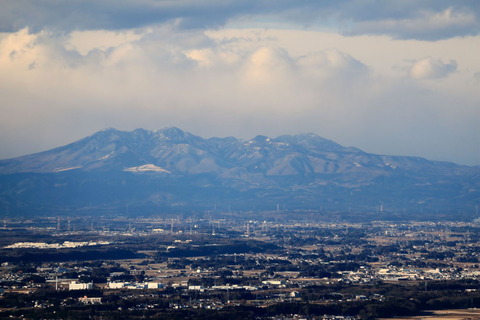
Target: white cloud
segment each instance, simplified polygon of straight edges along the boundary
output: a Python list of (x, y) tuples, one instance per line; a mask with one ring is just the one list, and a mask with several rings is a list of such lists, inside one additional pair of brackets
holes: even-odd
[(446, 77), (457, 70), (457, 62), (452, 59), (449, 63), (445, 63), (440, 60), (437, 60), (430, 57), (427, 57), (420, 60), (414, 62), (409, 71), (410, 76), (415, 79), (437, 79)]
[(368, 71), (368, 68), (362, 63), (348, 54), (342, 52), (337, 49), (327, 49), (321, 51), (313, 52), (299, 59), (299, 63), (304, 69), (307, 72), (314, 76), (322, 75), (325, 76), (341, 76), (344, 78), (349, 77), (353, 77), (356, 75), (360, 75)]
[(245, 80), (247, 85), (262, 86), (269, 86), (279, 81), (287, 80), (292, 77), (293, 67), (293, 62), (286, 51), (280, 48), (262, 47), (249, 54), (246, 58), (244, 69), (245, 75), (244, 73)]
[(84, 31), (74, 31), (69, 34), (69, 40), (65, 47), (76, 51), (83, 55), (87, 54), (92, 50), (100, 50), (104, 51), (133, 41), (139, 40), (147, 34), (151, 30), (141, 30), (143, 31), (126, 30), (112, 31), (106, 30)]
[[(81, 33), (60, 35), (46, 32), (29, 32), (25, 30), (0, 36), (0, 113), (0, 149), (4, 157), (43, 150), (64, 144), (106, 127), (129, 130), (139, 127), (155, 129), (165, 124), (174, 125), (204, 136), (224, 136), (233, 135), (248, 138), (257, 134), (275, 135), (304, 132), (314, 132), (345, 144), (358, 146), (372, 152), (434, 156), (438, 159), (461, 159), (472, 162), (480, 158), (472, 151), (479, 134), (476, 124), (472, 120), (480, 116), (476, 103), (478, 99), (478, 86), (465, 89), (461, 79), (472, 79), (473, 73), (465, 69), (465, 59), (459, 61), (460, 68), (452, 74), (452, 64), (429, 58), (417, 74), (423, 78), (451, 75), (440, 81), (414, 81), (402, 75), (386, 74), (377, 66), (405, 60), (398, 49), (414, 47), (415, 43), (399, 43), (383, 38), (350, 38), (310, 32), (307, 39), (300, 31), (290, 33), (289, 41), (281, 40), (286, 31), (247, 30), (225, 31), (178, 30), (170, 24), (155, 27), (115, 33), (103, 31), (96, 33), (89, 32), (85, 39)], [(431, 142), (439, 138), (449, 142), (449, 148)], [(470, 136), (469, 148), (459, 142), (469, 141)], [(415, 51), (412, 56), (426, 56)], [(451, 58), (459, 59), (452, 50)], [(360, 42), (364, 47), (349, 44)], [(463, 52), (461, 45), (456, 50)]]

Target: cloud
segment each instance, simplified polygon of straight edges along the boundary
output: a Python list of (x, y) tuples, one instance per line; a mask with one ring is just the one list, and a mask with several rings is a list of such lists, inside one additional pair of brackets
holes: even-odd
[[(76, 50), (77, 46), (70, 37), (56, 38), (46, 32), (32, 33), (25, 29), (4, 36), (0, 41), (0, 110), (5, 116), (0, 121), (2, 134), (24, 128), (28, 131), (45, 131), (42, 127), (48, 122), (50, 128), (70, 128), (61, 136), (44, 138), (54, 143), (69, 136), (76, 136), (105, 127), (158, 127), (169, 121), (186, 128), (203, 126), (207, 123), (214, 128), (211, 134), (228, 128), (230, 134), (244, 134), (250, 129), (257, 131), (268, 118), (280, 122), (286, 122), (289, 115), (304, 117), (302, 111), (318, 109), (336, 99), (329, 80), (341, 83), (340, 78), (348, 78), (350, 82), (363, 75), (354, 73), (360, 62), (339, 51), (315, 52), (311, 56), (294, 57), (282, 48), (269, 46), (255, 45), (250, 48), (236, 47), (235, 42), (224, 42), (216, 43), (200, 32), (187, 31), (173, 35), (165, 39), (167, 31), (162, 26), (130, 41), (122, 41), (103, 49)], [(308, 65), (305, 61), (316, 61), (316, 66)]]
[(174, 23), (179, 29), (201, 29), (221, 27), (228, 23), (234, 22), (249, 26), (263, 27), (272, 24), (283, 25), (288, 24), (303, 28), (325, 28), (342, 31), (346, 34), (354, 35), (363, 34), (381, 34), (403, 39), (437, 40), (460, 36), (480, 34), (480, 3), (476, 0), (469, 0), (454, 2), (446, 0), (404, 1), (389, 0), (379, 1), (355, 0), (320, 1), (298, 0), (299, 1), (273, 0), (258, 1), (254, 0), (235, 1), (231, 0), (209, 0), (205, 1), (183, 0), (172, 1), (164, 0), (106, 0), (102, 1), (88, 0), (73, 0), (69, 1), (51, 0), (46, 1), (24, 0), (4, 0), (0, 14), (0, 32), (14, 32), (26, 27), (35, 32), (46, 29), (67, 32), (75, 30), (122, 30), (168, 23)]
[(347, 54), (336, 49), (328, 49), (322, 51), (314, 52), (300, 58), (299, 63), (306, 71), (316, 75), (323, 74), (329, 76), (336, 75), (340, 75), (345, 78), (349, 78), (369, 71), (367, 66), (366, 66), (358, 60)]
[(245, 82), (249, 84), (268, 86), (282, 79), (289, 79), (292, 75), (293, 61), (285, 50), (279, 48), (265, 47), (261, 47), (250, 54), (245, 61), (244, 72)]
[[(371, 152), (419, 155), (435, 155), (436, 159), (468, 159), (471, 163), (480, 158), (475, 153), (478, 137), (478, 129), (474, 119), (478, 119), (478, 85), (463, 92), (463, 83), (451, 82), (457, 77), (447, 77), (441, 81), (417, 81), (402, 74), (397, 77), (378, 73), (371, 59), (368, 64), (352, 51), (333, 46), (340, 43), (338, 37), (324, 46), (321, 34), (316, 45), (301, 49), (295, 44), (281, 43), (274, 34), (264, 30), (238, 30), (231, 36), (220, 31), (207, 33), (196, 29), (178, 29), (174, 22), (145, 28), (113, 32), (104, 30), (87, 32), (88, 38), (81, 31), (65, 34), (45, 31), (35, 32), (24, 29), (17, 32), (0, 35), (0, 114), (0, 158), (34, 152), (62, 145), (106, 127), (130, 130), (140, 127), (155, 129), (166, 124), (174, 125), (206, 137), (231, 135), (248, 138), (258, 134), (273, 136), (292, 133), (314, 132), (344, 144), (357, 146)], [(453, 62), (444, 63), (441, 59), (426, 58), (412, 62), (411, 68), (425, 59), (427, 67), (417, 73), (423, 77), (444, 77), (451, 73)], [(466, 76), (471, 83), (473, 74), (458, 70), (456, 76)], [(303, 32), (294, 32), (289, 36), (297, 41)], [(438, 140), (447, 141), (449, 145), (432, 143)]]
[(361, 21), (356, 24), (346, 32), (351, 35), (358, 34), (380, 34), (389, 35), (398, 39), (409, 39), (436, 40), (463, 35), (468, 35), (477, 34), (480, 30), (478, 17), (471, 11), (449, 7), (442, 11), (420, 10), (417, 15), (398, 18), (393, 18), (365, 21)]
[[(62, 30), (68, 32), (76, 30), (117, 30), (137, 28), (158, 24), (169, 23), (175, 23), (180, 29), (195, 29), (212, 28), (223, 25), (230, 19), (240, 16), (270, 11), (283, 10), (284, 5), (281, 0), (278, 4), (268, 1), (262, 2), (251, 0), (242, 1), (226, 0), (206, 0), (201, 2), (193, 0), (106, 0), (102, 1), (90, 0), (72, 0), (67, 2), (58, 0), (51, 0), (39, 2), (34, 0), (5, 0), (2, 4), (2, 10), (0, 14), (0, 31), (7, 32), (13, 32), (26, 27), (36, 32), (45, 29)], [(286, 5), (287, 9), (292, 5)]]
[(474, 80), (476, 84), (480, 84), (480, 72), (476, 72), (475, 74), (474, 72), (473, 78), (474, 76)]
[(445, 63), (440, 60), (437, 60), (430, 57), (427, 57), (420, 60), (414, 62), (409, 71), (410, 76), (415, 79), (438, 79), (446, 77), (457, 70), (457, 62), (452, 59), (449, 63)]

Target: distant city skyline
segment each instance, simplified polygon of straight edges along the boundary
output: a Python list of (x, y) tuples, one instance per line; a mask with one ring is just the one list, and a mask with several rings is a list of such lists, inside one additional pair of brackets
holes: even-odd
[(456, 1), (432, 0), (420, 1), (366, 1), (362, 0), (316, 1), (178, 1), (51, 1), (47, 2), (6, 0), (1, 3), (0, 23), (0, 160), (41, 151), (67, 144), (104, 128), (127, 130), (142, 128), (154, 130), (169, 124), (203, 137), (233, 136), (248, 139), (258, 135), (276, 136), (312, 132), (346, 146), (355, 146), (369, 153), (416, 156), (471, 165), (480, 165), (480, 2), (474, 0)]

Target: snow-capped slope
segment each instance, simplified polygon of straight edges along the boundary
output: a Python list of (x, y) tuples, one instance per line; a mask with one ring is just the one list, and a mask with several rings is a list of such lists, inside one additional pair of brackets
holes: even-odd
[(172, 173), (169, 171), (159, 167), (152, 164), (148, 164), (140, 166), (127, 168), (122, 171), (138, 173), (144, 172), (148, 172), (167, 173)]
[[(311, 133), (271, 138), (264, 136), (257, 136), (249, 140), (241, 140), (233, 137), (204, 139), (174, 127), (166, 127), (156, 131), (140, 129), (129, 132), (107, 129), (65, 146), (39, 153), (0, 161), (0, 201), (12, 207), (35, 207), (34, 201), (38, 201), (48, 207), (80, 208), (87, 203), (110, 206), (121, 206), (124, 202), (145, 206), (181, 206), (200, 207), (212, 202), (222, 203), (226, 201), (244, 206), (254, 201), (262, 204), (286, 202), (298, 208), (311, 208), (329, 203), (339, 208), (348, 207), (372, 208), (380, 202), (399, 208), (424, 206), (450, 208), (471, 208), (479, 202), (480, 168), (427, 160), (422, 158), (368, 154), (357, 148), (345, 147)], [(91, 195), (92, 190), (101, 190)]]

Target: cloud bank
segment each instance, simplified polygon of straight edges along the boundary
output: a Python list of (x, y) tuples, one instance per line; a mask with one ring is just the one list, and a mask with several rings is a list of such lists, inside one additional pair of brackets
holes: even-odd
[(173, 23), (184, 29), (195, 29), (216, 28), (233, 21), (242, 21), (247, 24), (264, 23), (283, 23), (288, 22), (299, 27), (330, 27), (352, 35), (367, 34), (380, 34), (402, 39), (436, 40), (459, 36), (474, 35), (480, 33), (480, 4), (477, 0), (449, 1), (445, 0), (405, 1), (388, 0), (380, 1), (353, 0), (319, 1), (299, 0), (295, 1), (277, 0), (267, 0), (263, 1), (251, 0), (238, 1), (230, 0), (209, 0), (200, 2), (191, 0), (144, 0), (140, 1), (122, 0), (74, 0), (68, 1), (52, 0), (46, 1), (24, 0), (4, 0), (0, 14), (0, 32), (14, 32), (26, 27), (35, 32), (45, 29), (66, 31), (81, 30), (119, 30), (143, 27), (156, 24)]
[(362, 0), (318, 1), (201, 1), (109, 1), (49, 1), (5, 0), (0, 11), (0, 122), (0, 158), (12, 157), (62, 145), (107, 127), (130, 130), (140, 127), (156, 129), (165, 125), (173, 125), (206, 137), (232, 135), (246, 139), (261, 133), (269, 136), (313, 132), (346, 145), (353, 145), (374, 153), (413, 155), (468, 164), (480, 164), (480, 132), (478, 128), (480, 92), (480, 68), (477, 55), (480, 39), (478, 27), (479, 5), (477, 1), (387, 1), (375, 2)]

